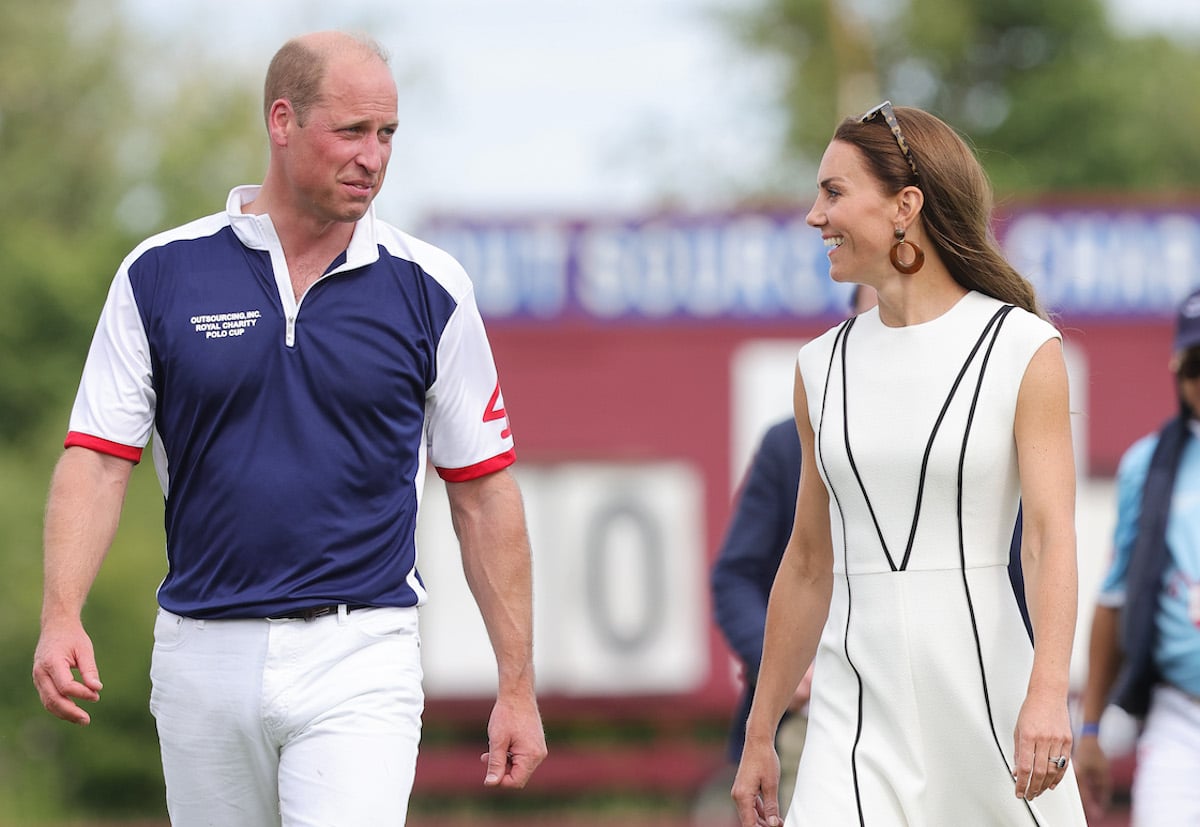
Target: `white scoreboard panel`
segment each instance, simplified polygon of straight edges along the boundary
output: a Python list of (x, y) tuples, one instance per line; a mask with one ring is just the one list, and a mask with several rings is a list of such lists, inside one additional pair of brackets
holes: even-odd
[[(709, 620), (707, 614), (707, 556), (704, 544), (703, 482), (700, 473), (687, 463), (663, 461), (642, 463), (577, 462), (542, 466), (518, 462), (513, 468), (524, 495), (534, 560), (535, 658), (540, 693), (570, 696), (598, 696), (689, 693), (701, 687), (709, 674)], [(420, 614), (426, 690), (430, 698), (468, 698), (493, 695), (496, 683), (495, 664), (481, 617), (467, 587), (442, 481), (431, 474), (426, 487), (418, 528), (418, 567), (430, 595)]]

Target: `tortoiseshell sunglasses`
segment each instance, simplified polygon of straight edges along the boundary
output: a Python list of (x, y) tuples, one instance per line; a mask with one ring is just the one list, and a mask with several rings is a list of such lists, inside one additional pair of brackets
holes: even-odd
[(903, 135), (897, 118), (892, 105), (890, 101), (886, 100), (864, 113), (859, 121), (865, 124), (881, 114), (894, 136), (910, 168), (915, 176), (919, 175), (913, 156)]

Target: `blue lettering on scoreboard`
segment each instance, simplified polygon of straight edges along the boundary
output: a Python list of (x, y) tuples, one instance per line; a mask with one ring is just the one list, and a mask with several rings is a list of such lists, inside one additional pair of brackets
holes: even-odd
[[(779, 320), (845, 315), (852, 285), (832, 283), (820, 234), (804, 223), (805, 209), (791, 211), (669, 215), (642, 219), (541, 217), (489, 221), (442, 217), (430, 220), (418, 233), (455, 256), (473, 278), (480, 309), (489, 320), (625, 322)], [(996, 224), (997, 237), (1010, 261), (1034, 283), (1044, 304), (1054, 312), (1083, 315), (1170, 315), (1180, 298), (1200, 282), (1200, 208), (1111, 209), (1058, 207), (1009, 209)]]

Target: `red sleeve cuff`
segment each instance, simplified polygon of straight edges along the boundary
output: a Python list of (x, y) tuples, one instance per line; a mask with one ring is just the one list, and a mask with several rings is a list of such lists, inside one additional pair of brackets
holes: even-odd
[(503, 469), (509, 466), (515, 462), (515, 449), (511, 449), (502, 454), (472, 465), (460, 468), (446, 468), (436, 467), (437, 474), (444, 480), (450, 482), (463, 482), (479, 478)]
[(84, 447), (105, 454), (128, 460), (136, 463), (140, 462), (143, 452), (142, 448), (127, 445), (110, 441), (83, 433), (71, 431), (67, 434), (63, 447)]

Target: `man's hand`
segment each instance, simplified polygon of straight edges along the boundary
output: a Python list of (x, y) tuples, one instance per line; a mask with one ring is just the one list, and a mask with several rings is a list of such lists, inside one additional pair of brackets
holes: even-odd
[(93, 702), (99, 701), (102, 684), (100, 680), (92, 643), (79, 621), (68, 623), (44, 625), (34, 656), (33, 679), (44, 707), (58, 718), (81, 725), (90, 724), (89, 713), (76, 704), (77, 700)]
[(481, 761), (486, 765), (485, 786), (516, 789), (524, 788), (535, 770), (548, 754), (543, 727), (535, 699), (531, 696), (520, 700), (498, 699), (493, 709), (488, 726), (489, 751), (481, 755)]
[(1093, 735), (1080, 738), (1073, 760), (1075, 771), (1086, 811), (1089, 817), (1097, 817), (1106, 814), (1111, 803), (1112, 783), (1111, 770), (1108, 758), (1099, 746), (1098, 739)]
[(798, 685), (792, 698), (788, 706), (788, 711), (792, 713), (797, 713), (803, 710), (810, 700), (811, 696), (813, 673), (813, 666), (810, 664), (804, 676)]

